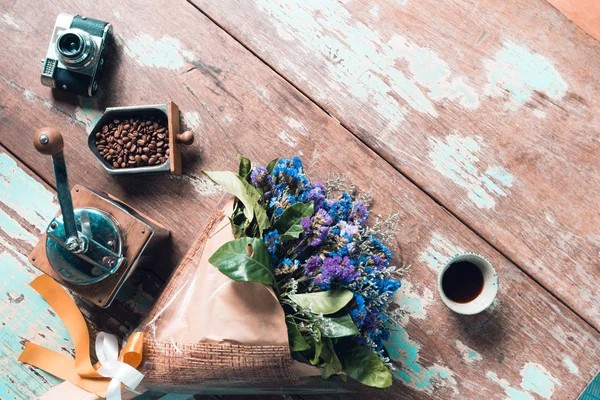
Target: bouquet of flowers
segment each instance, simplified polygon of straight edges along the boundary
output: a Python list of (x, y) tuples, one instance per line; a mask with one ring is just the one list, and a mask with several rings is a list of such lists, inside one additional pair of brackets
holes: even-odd
[(324, 379), (334, 375), (349, 376), (366, 385), (381, 388), (391, 385), (390, 363), (384, 345), (389, 336), (390, 303), (401, 282), (394, 278), (396, 270), (392, 265), (392, 253), (382, 242), (393, 230), (391, 220), (378, 221), (372, 226), (367, 225), (369, 195), (359, 194), (340, 177), (331, 179), (325, 184), (309, 180), (299, 158), (273, 160), (267, 167), (253, 167), (247, 158), (240, 156), (241, 161), (238, 173), (226, 171), (204, 173), (235, 196), (230, 222), (234, 238), (221, 245), (208, 259), (209, 263), (234, 281), (253, 282), (271, 286), (284, 311), (289, 343), (294, 359), (317, 367)]
[(307, 179), (300, 158), (274, 160), (266, 167), (253, 167), (248, 159), (242, 156), (238, 172), (205, 172), (208, 177), (232, 193), (223, 206), (215, 210), (184, 259), (177, 268), (146, 318), (129, 338), (119, 353), (116, 337), (102, 332), (96, 339), (96, 352), (101, 364), (93, 366), (89, 357), (89, 338), (84, 318), (66, 292), (47, 276), (38, 277), (31, 283), (50, 303), (67, 325), (77, 349), (74, 359), (29, 342), (19, 360), (44, 369), (88, 391), (115, 399), (120, 399), (121, 382), (133, 390), (139, 386), (160, 391), (202, 394), (319, 393), (340, 390), (338, 382), (315, 378), (338, 376), (344, 381), (349, 376), (368, 386), (384, 388), (392, 384), (391, 365), (384, 346), (396, 311), (391, 311), (391, 299), (400, 286), (390, 251), (382, 242), (394, 235), (397, 228), (394, 217), (367, 226), (369, 195), (357, 193), (341, 176), (329, 179), (325, 185)]

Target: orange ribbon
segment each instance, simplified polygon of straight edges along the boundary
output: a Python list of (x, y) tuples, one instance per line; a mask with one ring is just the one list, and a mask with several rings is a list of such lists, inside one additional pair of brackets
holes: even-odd
[[(75, 349), (75, 358), (30, 342), (26, 343), (24, 350), (18, 359), (21, 362), (35, 366), (59, 378), (67, 381), (85, 390), (104, 398), (111, 379), (103, 377), (96, 370), (99, 366), (93, 366), (90, 359), (89, 346), (89, 332), (84, 318), (74, 301), (67, 293), (64, 288), (47, 275), (40, 275), (29, 284), (46, 300), (66, 326), (73, 341)], [(130, 365), (136, 369), (142, 361), (143, 337), (143, 332), (137, 332), (131, 335), (119, 355), (119, 360)]]

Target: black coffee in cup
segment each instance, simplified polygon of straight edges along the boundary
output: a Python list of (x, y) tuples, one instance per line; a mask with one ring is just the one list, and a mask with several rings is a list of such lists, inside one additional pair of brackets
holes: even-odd
[(484, 277), (482, 272), (477, 265), (469, 261), (458, 261), (449, 265), (445, 272), (443, 273), (441, 285), (444, 293), (449, 299), (457, 303), (468, 303), (472, 301), (480, 295), (484, 286)]

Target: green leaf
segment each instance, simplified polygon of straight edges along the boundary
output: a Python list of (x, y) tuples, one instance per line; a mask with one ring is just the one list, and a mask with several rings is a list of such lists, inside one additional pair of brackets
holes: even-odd
[(275, 160), (270, 161), (266, 168), (270, 175), (273, 171), (275, 166), (279, 160), (278, 158), (274, 159)]
[(245, 180), (248, 181), (249, 176), (251, 171), (251, 163), (249, 159), (244, 156), (240, 154), (237, 155), (240, 160), (238, 175)]
[(314, 211), (314, 206), (312, 201), (308, 203), (296, 203), (285, 210), (279, 218), (274, 227), (278, 230), (282, 241), (297, 239), (303, 231), (300, 223), (301, 223), (302, 218), (307, 218), (311, 217)]
[(308, 350), (311, 348), (307, 341), (304, 338), (299, 330), (297, 325), (292, 318), (286, 316), (286, 322), (290, 347), (291, 351), (303, 351)]
[(392, 385), (392, 376), (390, 371), (383, 363), (381, 359), (373, 352), (361, 346), (355, 345), (346, 351), (341, 352), (340, 356), (344, 372), (365, 385), (378, 388), (384, 388)]
[[(271, 258), (262, 240), (258, 238), (246, 237), (230, 241), (221, 246), (209, 259), (210, 263), (217, 268), (224, 274), (233, 280), (247, 282), (257, 282), (272, 286), (274, 283), (274, 278), (272, 273)], [(247, 246), (251, 246), (251, 257), (247, 253)]]
[(255, 209), (255, 216), (260, 232), (260, 237), (264, 236), (263, 235), (263, 231), (269, 228), (271, 224), (267, 214), (265, 210), (262, 206), (258, 205)]
[(230, 171), (201, 171), (206, 175), (214, 182), (224, 187), (228, 191), (237, 197), (244, 205), (244, 213), (249, 223), (252, 222), (256, 208), (260, 207), (258, 201), (261, 195), (259, 191), (254, 187), (239, 176)]
[(323, 345), (323, 343), (321, 339), (321, 333), (319, 329), (316, 329), (318, 338), (318, 340), (315, 340), (312, 336), (308, 338), (309, 342), (309, 345), (314, 348), (314, 355), (312, 359), (310, 361), (312, 365), (316, 365), (319, 363), (319, 359), (322, 351)]
[(323, 338), (323, 346), (321, 356), (324, 362), (320, 367), (322, 377), (326, 379), (333, 375), (337, 374), (342, 372), (342, 366), (340, 361), (335, 351), (332, 341), (328, 338)]
[(305, 309), (310, 309), (313, 313), (326, 315), (337, 312), (347, 305), (353, 299), (353, 293), (348, 290), (333, 290), (321, 292), (308, 293), (289, 295), (289, 298), (301, 307)]
[(335, 338), (358, 335), (360, 333), (358, 329), (349, 314), (341, 317), (324, 318), (325, 323), (320, 325), (321, 331), (322, 329), (323, 336), (330, 338)]

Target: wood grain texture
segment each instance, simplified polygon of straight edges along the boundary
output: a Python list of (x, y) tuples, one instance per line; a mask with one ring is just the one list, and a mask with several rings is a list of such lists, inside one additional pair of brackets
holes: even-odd
[(600, 328), (600, 188), (600, 45), (543, 0), (524, 1), (475, 1), (455, 0), (443, 3), (433, 0), (342, 1), (192, 0), (198, 7), (341, 122), (347, 128), (537, 280), (597, 328)]
[(591, 36), (600, 41), (600, 2), (593, 0), (546, 0)]
[[(170, 271), (196, 237), (222, 192), (200, 176), (201, 169), (235, 169), (237, 151), (263, 164), (278, 156), (301, 154), (311, 176), (324, 180), (328, 173), (347, 173), (360, 189), (374, 191), (374, 215), (397, 212), (402, 228), (394, 244), (398, 263), (412, 264), (396, 300), (406, 312), (389, 345), (396, 366), (397, 383), (389, 390), (338, 396), (342, 399), (398, 399), (503, 398), (513, 394), (526, 398), (575, 398), (600, 366), (600, 335), (448, 213), (309, 100), (272, 71), (185, 1), (160, 1), (153, 7), (138, 7), (134, 13), (130, 5), (114, 0), (101, 5), (91, 1), (34, 4), (29, 0), (2, 5), (18, 28), (2, 28), (0, 42), (7, 54), (0, 59), (0, 141), (48, 181), (53, 181), (50, 163), (30, 146), (30, 136), (41, 123), (59, 128), (65, 137), (65, 149), (71, 182), (112, 193), (156, 219), (172, 231), (172, 253), (156, 262), (157, 271)], [(104, 106), (159, 103), (173, 99), (180, 107), (185, 125), (199, 133), (196, 142), (183, 153), (183, 177), (108, 177), (86, 147), (86, 132)], [(53, 95), (38, 83), (39, 66), (27, 56), (43, 50), (55, 15), (65, 9), (114, 22), (117, 41), (114, 60), (99, 102)], [(501, 277), (498, 301), (490, 311), (471, 317), (460, 317), (448, 311), (434, 293), (437, 271), (446, 258), (463, 249), (480, 252), (494, 263)]]
[[(16, 361), (26, 342), (33, 341), (46, 347), (72, 355), (73, 347), (67, 330), (47, 303), (29, 286), (29, 282), (40, 273), (27, 260), (28, 255), (59, 207), (53, 191), (22, 164), (16, 161), (0, 146), (0, 272), (2, 276), (0, 306), (0, 399), (27, 399), (36, 398), (58, 382), (55, 378), (32, 367)], [(147, 310), (158, 289), (156, 279), (146, 270), (133, 275), (111, 307), (106, 311), (78, 299), (78, 305), (89, 322), (92, 335), (101, 330), (110, 331), (121, 337), (134, 328), (141, 316), (141, 310)]]

